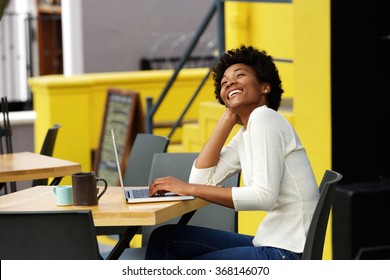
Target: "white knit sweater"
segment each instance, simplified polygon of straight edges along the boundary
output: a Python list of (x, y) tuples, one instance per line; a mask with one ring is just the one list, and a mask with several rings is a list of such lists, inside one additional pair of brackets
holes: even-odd
[(216, 185), (230, 175), (242, 171), (244, 187), (233, 188), (232, 193), (235, 210), (259, 210), (268, 211), (266, 216), (258, 227), (256, 235), (253, 241), (254, 246), (268, 246), (281, 248), (296, 252), (303, 252), (308, 229), (319, 195), (319, 190), (310, 163), (298, 137), (293, 128), (282, 115), (266, 106), (262, 106), (254, 110), (250, 116), (247, 128), (241, 128), (228, 145), (223, 148), (217, 166), (210, 168), (202, 169), (192, 168), (190, 182), (194, 183)]

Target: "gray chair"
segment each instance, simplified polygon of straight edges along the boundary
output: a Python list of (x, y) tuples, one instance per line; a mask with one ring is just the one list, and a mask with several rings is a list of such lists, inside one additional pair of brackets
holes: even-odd
[[(9, 117), (9, 113), (7, 97), (3, 97), (1, 98), (0, 115), (3, 120), (3, 127), (0, 123), (0, 154), (8, 154), (13, 153), (12, 134), (12, 129), (10, 123)], [(5, 182), (0, 182), (0, 190), (4, 189), (4, 194), (8, 194), (7, 183)], [(10, 191), (13, 192), (17, 191), (16, 182), (9, 182), (10, 187)], [(3, 140), (4, 138), (4, 143), (5, 147), (3, 147)]]
[[(50, 156), (50, 158), (53, 154), (54, 149), (58, 132), (59, 128), (62, 126), (56, 123), (53, 127), (49, 128), (46, 135), (43, 143), (41, 149), (40, 154), (43, 155)], [(37, 179), (32, 181), (32, 186), (43, 185), (48, 185), (48, 178), (43, 178), (41, 179)], [(56, 182), (52, 182), (52, 185), (57, 185), (61, 182), (61, 178), (55, 178)]]
[[(198, 155), (198, 153), (158, 153), (154, 155), (149, 180), (149, 185), (153, 179), (170, 175), (184, 181), (188, 182), (193, 163)], [(237, 215), (236, 210), (214, 204), (209, 205), (201, 208), (196, 211), (189, 221), (181, 222), (190, 224), (191, 225), (195, 225), (220, 229), (226, 231), (237, 232)], [(239, 174), (235, 174), (235, 175), (224, 180), (221, 184), (227, 187), (235, 187), (239, 186), (240, 178)], [(177, 222), (176, 218), (173, 222)]]
[[(169, 221), (163, 224), (187, 223), (190, 225), (194, 225), (224, 230), (228, 231), (237, 232), (237, 215), (236, 210), (214, 204), (210, 204), (197, 210), (192, 217), (191, 213), (188, 218), (182, 219), (177, 218)], [(149, 180), (149, 184), (155, 178), (166, 176), (173, 176), (184, 181), (188, 181), (193, 163), (199, 153), (158, 153), (154, 155)], [(162, 225), (158, 225), (156, 226), (147, 226), (142, 228), (142, 247), (126, 249), (119, 259), (144, 259), (146, 248), (150, 234), (157, 227)], [(240, 174), (235, 174), (235, 175), (224, 180), (221, 184), (227, 187), (239, 186), (240, 178)]]
[(64, 260), (101, 259), (98, 246), (92, 214), (90, 210), (78, 210), (76, 211), (53, 211), (25, 212), (0, 212), (0, 259), (5, 260)]
[(322, 260), (323, 250), (327, 226), (331, 208), (332, 207), (333, 199), (334, 192), (338, 182), (342, 179), (342, 175), (340, 173), (330, 170), (326, 170), (319, 187), (320, 197), (317, 205), (309, 228), (307, 237), (304, 248), (302, 260)]
[(139, 133), (136, 137), (133, 144), (128, 160), (124, 174), (123, 181), (125, 186), (144, 186), (148, 185), (149, 181), (149, 175), (152, 163), (154, 153), (165, 153), (169, 144), (169, 139), (165, 137), (151, 134), (147, 134)]
[(382, 245), (380, 246), (375, 246), (360, 248), (355, 258), (355, 260), (390, 260), (390, 245)]

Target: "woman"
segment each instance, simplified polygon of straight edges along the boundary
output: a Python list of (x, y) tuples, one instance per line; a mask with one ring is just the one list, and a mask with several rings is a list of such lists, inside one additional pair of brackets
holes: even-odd
[[(255, 236), (251, 236), (191, 226), (169, 225), (158, 228), (151, 234), (145, 259), (301, 259), (308, 229), (319, 195), (318, 187), (307, 155), (294, 129), (282, 115), (277, 112), (283, 91), (278, 71), (271, 56), (252, 47), (243, 47), (229, 51), (223, 55), (213, 68), (213, 75), (216, 97), (226, 109), (206, 144), (193, 165), (189, 184), (173, 177), (155, 178), (150, 187), (150, 195), (159, 192), (169, 191), (182, 195), (192, 195), (213, 203), (240, 210), (260, 210), (268, 212), (258, 228)], [(245, 187), (235, 188), (225, 188), (217, 184), (236, 172), (242, 172)], [(232, 129), (237, 124), (242, 125), (241, 129), (224, 148), (224, 144)]]

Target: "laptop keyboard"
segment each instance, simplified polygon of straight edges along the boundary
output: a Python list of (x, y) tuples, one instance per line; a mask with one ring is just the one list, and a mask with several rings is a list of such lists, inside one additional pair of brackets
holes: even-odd
[(148, 190), (149, 189), (131, 189), (133, 190), (128, 190), (132, 193), (132, 197), (135, 198), (145, 198), (149, 197)]

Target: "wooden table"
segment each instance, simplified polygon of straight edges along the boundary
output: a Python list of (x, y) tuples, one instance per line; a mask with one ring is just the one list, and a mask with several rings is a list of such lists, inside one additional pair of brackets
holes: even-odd
[(156, 225), (186, 214), (192, 213), (197, 209), (202, 207), (208, 205), (208, 202), (197, 198), (193, 200), (168, 202), (157, 202), (133, 204), (127, 204), (124, 200), (122, 191), (120, 187), (108, 187), (106, 193), (101, 197), (97, 206), (57, 206), (55, 198), (52, 192), (53, 187), (47, 186), (37, 186), (6, 195), (0, 197), (0, 211), (47, 211), (88, 209), (92, 211), (95, 227), (120, 226), (128, 226), (127, 232), (123, 234), (118, 243), (108, 257), (108, 259), (117, 259), (121, 254), (139, 228), (139, 226)]
[(80, 164), (52, 157), (29, 152), (19, 152), (21, 153), (1, 154), (0, 157), (0, 182), (9, 182), (31, 180), (55, 177), (51, 185), (55, 185), (59, 183), (63, 176), (70, 175), (81, 171), (81, 166)]

